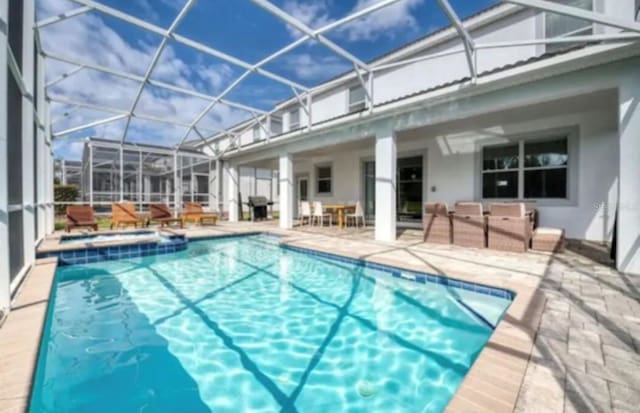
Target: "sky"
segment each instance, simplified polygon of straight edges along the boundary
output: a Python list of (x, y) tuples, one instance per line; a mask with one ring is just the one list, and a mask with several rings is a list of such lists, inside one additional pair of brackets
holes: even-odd
[[(301, 37), (301, 33), (248, 0), (198, 0), (176, 30), (176, 33), (252, 64), (256, 63)], [(162, 37), (96, 11), (92, 11), (46, 27), (41, 30), (41, 40), (45, 52), (144, 76)], [(367, 61), (450, 24), (435, 0), (404, 0), (326, 33), (328, 38), (362, 60)], [(243, 68), (170, 40), (150, 78), (216, 97), (244, 72)], [(141, 86), (138, 82), (88, 69), (84, 69), (48, 88), (49, 96), (129, 111)], [(265, 69), (309, 88), (352, 68), (352, 64), (319, 43), (309, 41), (265, 65)], [(146, 85), (134, 112), (190, 124), (208, 105), (208, 100)], [(379, 0), (270, 0), (276, 5), (312, 28), (316, 29), (373, 4)], [(292, 96), (292, 88), (253, 72), (225, 97), (230, 100), (267, 111), (278, 102)], [(101, 3), (165, 29), (169, 27), (187, 0), (97, 0)], [(127, 120), (120, 120), (77, 132), (55, 141), (54, 150), (57, 158), (80, 159), (84, 138), (90, 136), (118, 140), (122, 139)], [(185, 137), (188, 128), (133, 118), (126, 141), (174, 146)], [(51, 111), (54, 133), (93, 121), (112, 117), (112, 113), (52, 102)], [(246, 111), (218, 103), (196, 125), (203, 134), (208, 135), (254, 116)], [(80, 6), (68, 0), (36, 0), (38, 20), (72, 10)], [(449, 0), (460, 17), (464, 18), (494, 4), (495, 0)], [(47, 59), (47, 81), (56, 80), (75, 66)], [(193, 132), (186, 137), (187, 141), (198, 139)]]

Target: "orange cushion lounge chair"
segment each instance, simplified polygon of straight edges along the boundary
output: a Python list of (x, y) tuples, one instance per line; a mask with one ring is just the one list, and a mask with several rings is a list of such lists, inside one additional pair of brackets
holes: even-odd
[(185, 221), (191, 221), (196, 223), (202, 225), (206, 222), (208, 222), (215, 226), (218, 218), (218, 215), (214, 213), (205, 213), (203, 207), (198, 203), (185, 203), (183, 213), (182, 211), (181, 218)]
[(137, 228), (139, 223), (142, 227), (144, 224), (144, 218), (140, 216), (136, 213), (136, 209), (134, 204), (130, 203), (117, 203), (112, 205), (112, 212), (111, 229), (115, 228), (122, 226), (132, 225)]
[(150, 204), (149, 209), (150, 216), (147, 223), (147, 227), (151, 222), (156, 222), (160, 224), (161, 228), (170, 225), (171, 223), (175, 223), (179, 224), (180, 228), (183, 228), (183, 222), (182, 218), (178, 218), (174, 217), (169, 208), (166, 204)]
[(98, 230), (98, 225), (95, 217), (93, 208), (91, 206), (79, 205), (69, 206), (66, 209), (66, 227), (65, 225), (66, 232), (70, 232), (72, 228), (83, 227), (89, 227), (96, 231)]

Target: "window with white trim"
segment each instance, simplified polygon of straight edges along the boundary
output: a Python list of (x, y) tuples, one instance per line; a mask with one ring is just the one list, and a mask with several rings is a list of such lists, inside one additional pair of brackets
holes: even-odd
[(321, 195), (330, 195), (332, 192), (332, 167), (333, 166), (329, 165), (316, 166), (316, 177), (317, 187), (316, 194)]
[(289, 131), (294, 130), (299, 128), (300, 126), (300, 109), (301, 108), (297, 107), (296, 108), (290, 111), (289, 114)]
[(253, 128), (253, 141), (256, 142), (260, 140), (261, 140), (261, 129), (260, 125), (255, 125)]
[(568, 179), (569, 157), (568, 138), (564, 136), (540, 140), (524, 140), (505, 145), (491, 146), (485, 146), (482, 151), (482, 197), (488, 199), (497, 198), (516, 199), (568, 199)]
[[(555, 13), (545, 12), (545, 37), (548, 38), (578, 36), (590, 35), (593, 34), (593, 26), (592, 22), (572, 17), (562, 15)], [(553, 0), (554, 2), (573, 7), (591, 11), (593, 10), (593, 0)], [(556, 43), (556, 44), (546, 44), (546, 52), (552, 52), (568, 48), (575, 46), (580, 43)]]
[(365, 89), (361, 85), (357, 85), (349, 88), (349, 104), (348, 109), (349, 113), (361, 111), (366, 108), (366, 96)]
[(283, 131), (283, 125), (281, 116), (271, 115), (270, 124), (270, 129), (272, 134), (274, 135), (278, 135), (282, 133)]

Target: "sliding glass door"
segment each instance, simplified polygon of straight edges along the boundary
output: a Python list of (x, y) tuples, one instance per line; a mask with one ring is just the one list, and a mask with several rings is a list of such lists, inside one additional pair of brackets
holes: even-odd
[(423, 177), (423, 156), (414, 156), (416, 157), (399, 158), (397, 164), (397, 198), (396, 196), (397, 218), (398, 222), (421, 222), (422, 218), (422, 199)]
[[(415, 223), (421, 222), (422, 216), (423, 188), (423, 156), (416, 156), (410, 157), (399, 158), (397, 162), (397, 192), (396, 201), (398, 222)], [(365, 215), (368, 220), (372, 220), (375, 215), (375, 161), (365, 161), (363, 165), (364, 185), (364, 209)]]
[(365, 161), (364, 164), (364, 193), (365, 197), (364, 210), (365, 216), (367, 220), (373, 220), (375, 216), (375, 161)]

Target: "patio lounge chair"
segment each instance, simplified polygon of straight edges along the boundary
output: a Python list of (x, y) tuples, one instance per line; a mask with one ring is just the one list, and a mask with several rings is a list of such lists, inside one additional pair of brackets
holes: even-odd
[(179, 224), (180, 228), (183, 228), (183, 219), (174, 217), (169, 208), (166, 204), (151, 204), (149, 207), (149, 212), (150, 214), (149, 219), (147, 222), (147, 227), (152, 222), (159, 223), (161, 228), (168, 226), (173, 223)]
[(452, 233), (451, 218), (449, 213), (447, 204), (443, 203), (431, 203), (425, 203), (423, 217), (423, 241), (431, 243), (450, 244), (452, 237)]
[(486, 248), (486, 219), (483, 213), (483, 208), (481, 203), (475, 202), (458, 202), (455, 206), (455, 210), (452, 216), (453, 232), (453, 244), (460, 246), (476, 248)]
[(117, 203), (112, 205), (112, 216), (110, 228), (119, 228), (117, 227), (132, 225), (137, 228), (139, 223), (141, 227), (144, 226), (144, 218), (140, 216), (136, 213), (136, 208), (134, 204), (130, 203)]
[(529, 246), (531, 238), (531, 220), (523, 203), (495, 203), (490, 205), (490, 215), (488, 219), (488, 247), (497, 250), (516, 252), (526, 252)]
[(74, 206), (68, 206), (66, 209), (66, 223), (65, 228), (66, 232), (70, 232), (72, 228), (85, 227), (93, 228), (94, 232), (98, 230), (98, 225), (95, 217), (93, 208), (91, 206), (79, 205)]
[(183, 212), (181, 214), (181, 219), (185, 222), (191, 221), (202, 226), (206, 221), (215, 226), (218, 218), (218, 216), (216, 213), (209, 213), (205, 212), (201, 204), (197, 203), (185, 203)]

